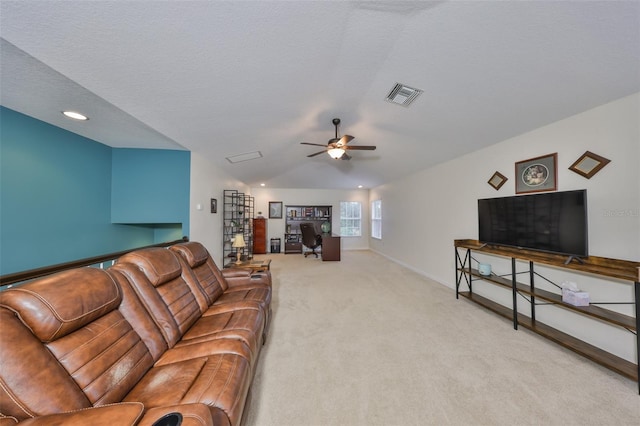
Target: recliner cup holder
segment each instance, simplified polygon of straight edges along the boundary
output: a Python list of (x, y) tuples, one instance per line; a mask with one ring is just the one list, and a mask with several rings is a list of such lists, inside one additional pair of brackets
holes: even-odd
[(165, 415), (156, 421), (154, 422), (152, 426), (180, 426), (182, 422), (183, 417), (182, 417), (181, 413), (176, 412), (172, 412)]

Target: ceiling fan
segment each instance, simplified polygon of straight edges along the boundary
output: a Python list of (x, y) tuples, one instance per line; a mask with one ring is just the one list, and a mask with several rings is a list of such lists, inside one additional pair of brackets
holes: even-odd
[(350, 160), (352, 158), (345, 152), (348, 150), (375, 150), (377, 146), (352, 146), (346, 145), (355, 138), (349, 135), (345, 135), (341, 138), (338, 138), (338, 126), (341, 121), (339, 118), (335, 118), (331, 121), (335, 127), (335, 138), (330, 139), (326, 145), (304, 142), (300, 143), (306, 145), (321, 146), (326, 149), (309, 155), (306, 157), (313, 157), (323, 153), (327, 152), (331, 158), (336, 159)]

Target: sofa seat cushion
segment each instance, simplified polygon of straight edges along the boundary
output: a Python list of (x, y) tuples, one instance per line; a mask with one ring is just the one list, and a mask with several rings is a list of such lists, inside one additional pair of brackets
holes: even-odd
[(241, 418), (252, 377), (250, 364), (245, 358), (232, 354), (223, 354), (188, 360), (154, 367), (145, 376), (132, 390), (123, 401), (142, 402), (147, 409), (151, 408), (182, 404), (197, 403), (202, 403), (210, 407), (212, 414), (218, 409), (224, 411), (228, 417), (231, 424), (239, 424)]
[(63, 366), (89, 399), (92, 405), (97, 406), (121, 401), (128, 392), (143, 376), (154, 363), (147, 348), (140, 337), (118, 311), (113, 311), (96, 320), (88, 326), (58, 340), (47, 344), (48, 348)]
[(173, 347), (169, 348), (166, 340), (157, 323), (156, 319), (151, 316), (145, 307), (145, 303), (137, 297), (130, 281), (115, 268), (110, 268), (108, 271), (120, 285), (123, 295), (123, 300), (120, 306), (119, 310), (140, 336), (152, 355), (155, 365), (159, 365), (216, 354), (231, 353), (242, 356), (251, 361), (251, 365), (255, 365), (253, 361), (254, 355), (247, 345), (237, 338), (221, 338), (207, 339), (201, 343), (194, 342), (190, 345), (181, 345), (179, 340)]
[[(113, 276), (118, 274), (127, 280), (133, 292), (141, 302), (142, 307), (152, 319), (155, 327), (164, 338), (169, 348), (187, 343), (197, 343), (208, 340), (227, 338), (243, 341), (252, 352), (251, 360), (253, 366), (258, 357), (265, 324), (264, 313), (256, 302), (240, 304), (217, 309), (215, 312), (202, 317), (202, 306), (198, 301), (191, 286), (186, 282), (183, 275), (176, 277), (174, 273), (166, 272), (178, 270), (182, 272), (183, 264), (175, 253), (164, 248), (151, 248), (131, 252), (121, 257), (116, 265), (111, 268)], [(145, 272), (157, 269), (165, 270), (166, 281), (156, 280), (153, 284)], [(156, 263), (163, 264), (162, 268), (156, 267)], [(146, 332), (139, 332), (144, 336)]]
[[(122, 297), (120, 288), (110, 275), (103, 270), (91, 268), (78, 268), (49, 276), (0, 293), (0, 305), (15, 313), (13, 318), (2, 321), (2, 341), (9, 337), (15, 338), (2, 349), (3, 355), (19, 362), (13, 369), (2, 368), (3, 379), (12, 392), (11, 401), (19, 401), (20, 412), (6, 411), (2, 402), (2, 412), (21, 418), (44, 415), (119, 402), (153, 365), (153, 360), (145, 344), (118, 310)], [(55, 395), (44, 394), (33, 388), (34, 384), (56, 387)], [(23, 352), (28, 347), (29, 353)]]
[(169, 248), (177, 254), (183, 265), (183, 277), (198, 299), (204, 315), (210, 315), (211, 311), (205, 312), (205, 305), (235, 304), (239, 302), (255, 302), (262, 308), (265, 319), (265, 332), (270, 320), (271, 288), (271, 281), (269, 273), (252, 274), (245, 270), (231, 270), (234, 277), (232, 286), (227, 280), (224, 273), (220, 271), (204, 246), (196, 242), (189, 242), (175, 245)]
[(181, 346), (204, 341), (215, 340), (222, 338), (229, 338), (239, 340), (246, 344), (254, 355), (254, 361), (259, 353), (262, 342), (262, 333), (264, 326), (264, 317), (259, 309), (243, 309), (212, 315), (204, 316), (193, 325), (183, 336), (181, 340), (176, 346)]
[(234, 338), (221, 338), (217, 339), (206, 339), (199, 341), (180, 342), (175, 346), (164, 352), (154, 365), (157, 366), (215, 355), (233, 354), (244, 358), (249, 361), (251, 366), (255, 365), (254, 356), (251, 350), (242, 340)]
[(268, 310), (271, 303), (271, 289), (268, 287), (256, 287), (248, 285), (242, 285), (244, 286), (231, 287), (223, 293), (223, 295), (214, 301), (214, 304), (235, 303), (235, 302), (248, 301), (257, 302), (266, 310)]

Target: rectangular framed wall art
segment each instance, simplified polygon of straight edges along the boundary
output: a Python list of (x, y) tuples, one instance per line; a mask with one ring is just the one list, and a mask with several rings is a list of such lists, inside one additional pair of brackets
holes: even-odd
[(515, 163), (516, 194), (550, 191), (555, 191), (557, 188), (557, 153), (537, 157)]
[(269, 218), (280, 218), (280, 220), (283, 216), (283, 203), (281, 202), (270, 201), (269, 204)]

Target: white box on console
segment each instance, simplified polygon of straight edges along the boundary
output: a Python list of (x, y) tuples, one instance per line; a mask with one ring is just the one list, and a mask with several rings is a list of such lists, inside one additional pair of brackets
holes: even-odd
[(562, 288), (562, 302), (570, 304), (574, 306), (589, 306), (590, 302), (589, 292), (579, 291), (572, 291), (566, 288)]

